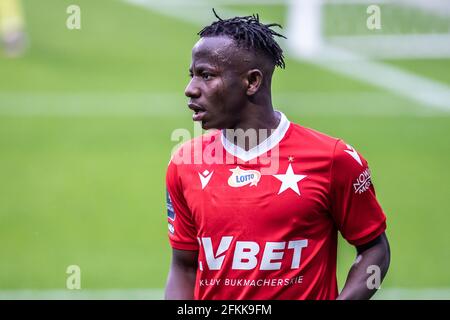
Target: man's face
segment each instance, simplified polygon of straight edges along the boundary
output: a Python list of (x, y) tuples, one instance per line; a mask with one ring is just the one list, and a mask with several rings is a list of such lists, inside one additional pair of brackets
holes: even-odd
[(185, 90), (185, 95), (190, 98), (188, 104), (189, 108), (194, 110), (193, 121), (201, 121), (203, 129), (209, 129), (214, 128), (219, 129), (234, 128), (240, 118), (240, 114), (243, 110), (247, 101), (245, 78), (245, 74), (247, 70), (248, 59), (229, 37), (219, 36), (221, 37), (209, 37), (201, 38), (192, 49), (192, 62), (190, 68), (191, 79)]

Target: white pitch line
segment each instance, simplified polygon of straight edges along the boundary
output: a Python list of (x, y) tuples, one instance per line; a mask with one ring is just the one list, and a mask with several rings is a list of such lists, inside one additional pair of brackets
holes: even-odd
[(379, 300), (450, 300), (450, 288), (427, 288), (419, 289), (397, 288), (381, 288), (379, 292), (374, 296), (374, 299)]
[[(213, 0), (209, 2), (209, 4), (218, 5), (240, 5), (244, 6), (253, 5), (284, 5), (289, 4), (291, 0)], [(148, 4), (163, 7), (182, 6), (186, 6), (186, 0), (166, 0), (162, 3), (161, 0), (144, 0)], [(369, 5), (374, 3), (374, 0), (323, 0), (324, 3), (336, 5), (337, 4), (342, 4), (346, 5), (355, 4), (365, 4)], [(190, 0), (188, 4), (190, 6), (205, 6), (205, 0)], [(393, 0), (377, 0), (375, 4), (393, 4)], [(141, 3), (141, 0), (127, 0), (130, 2)]]
[[(295, 47), (291, 47), (291, 52), (292, 56), (300, 60), (307, 61), (332, 71), (370, 84), (407, 98), (424, 106), (447, 112), (450, 112), (450, 87), (442, 83), (409, 72), (381, 62), (372, 61), (365, 57), (328, 45), (324, 45), (319, 53), (312, 58), (304, 57)], [(206, 11), (199, 10), (199, 6), (193, 7), (189, 5), (173, 7), (164, 5), (151, 0), (123, 0), (126, 2), (144, 7), (153, 11), (191, 23), (198, 25), (204, 25), (210, 22), (210, 16), (203, 15)], [(291, 1), (291, 6), (289, 9), (291, 16), (295, 15), (295, 10), (301, 9), (295, 5), (297, 1)], [(224, 15), (237, 15), (237, 13), (223, 8), (219, 10)], [(212, 4), (205, 2), (205, 8), (210, 8)], [(195, 3), (200, 5), (203, 1), (196, 1)]]
[[(446, 112), (450, 112), (450, 87), (443, 83), (407, 71), (390, 65), (385, 63), (374, 61), (369, 58), (353, 52), (324, 43), (319, 45), (315, 53), (308, 56), (303, 55), (302, 44), (298, 41), (288, 41), (290, 54), (299, 59), (304, 60), (340, 74), (347, 76), (384, 89), (412, 100), (418, 102), (426, 107), (431, 107)], [(295, 18), (301, 14), (303, 7), (302, 2), (298, 1), (292, 1), (289, 8), (288, 33), (294, 36), (300, 32), (299, 29), (303, 27)]]
[(432, 108), (446, 112), (450, 112), (450, 87), (443, 83), (418, 75), (388, 64), (371, 60), (332, 46), (327, 45), (323, 45), (321, 51), (316, 54), (313, 58), (303, 57), (301, 53), (292, 48), (290, 52), (299, 58), (340, 74), (350, 77), (381, 88), (419, 103), (425, 107)]
[(0, 290), (0, 300), (161, 300), (164, 296), (164, 289), (110, 289), (102, 290), (88, 289), (72, 290), (50, 289), (46, 290), (26, 289), (20, 289), (18, 290)]
[(370, 57), (381, 58), (399, 59), (428, 58), (446, 58), (450, 57), (450, 34), (410, 34), (408, 35), (376, 35), (372, 36), (368, 35), (361, 36), (334, 36), (327, 39), (331, 44), (351, 50), (365, 55)]
[[(193, 0), (189, 1), (179, 0), (167, 0), (163, 2), (159, 0), (123, 0), (123, 2), (148, 9), (148, 10), (170, 17), (178, 19), (180, 21), (199, 26), (209, 25), (211, 22), (212, 12), (212, 8), (217, 8), (221, 5), (233, 5), (233, 0), (217, 0), (213, 1), (201, 0)], [(225, 16), (235, 16), (237, 13), (224, 7), (220, 7), (219, 14)], [(248, 4), (244, 0), (234, 4), (244, 5)], [(292, 0), (284, 0), (284, 2), (290, 1)], [(279, 2), (276, 4), (284, 4)], [(258, 1), (254, 1), (256, 4)]]
[[(0, 300), (161, 300), (164, 296), (164, 289), (160, 288), (155, 288), (151, 289), (88, 289), (72, 290), (50, 289), (43, 290), (35, 289), (0, 290)], [(372, 299), (379, 300), (450, 300), (450, 288), (424, 288), (420, 289), (398, 288), (381, 288)]]
[(45, 93), (13, 92), (0, 92), (0, 115), (9, 116), (172, 116), (183, 115), (183, 110), (187, 110), (187, 101), (182, 92), (178, 94), (170, 93), (88, 93), (84, 92), (80, 93), (55, 93), (51, 92)]
[[(122, 117), (126, 116), (135, 117), (189, 117), (191, 112), (186, 105), (187, 100), (182, 93), (100, 93), (60, 93), (0, 92), (0, 116), (31, 117), (94, 117), (115, 116)], [(442, 116), (442, 113), (423, 108), (419, 105), (412, 105), (406, 100), (385, 92), (358, 92), (274, 92), (273, 99), (275, 107), (293, 116), (317, 115), (338, 116), (415, 116), (419, 117), (436, 116)]]

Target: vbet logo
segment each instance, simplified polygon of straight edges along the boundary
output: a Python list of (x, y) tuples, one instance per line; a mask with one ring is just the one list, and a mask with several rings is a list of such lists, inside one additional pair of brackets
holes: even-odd
[(251, 186), (256, 186), (259, 181), (261, 177), (261, 173), (259, 171), (255, 170), (243, 170), (238, 166), (234, 169), (229, 169), (232, 173), (228, 180), (228, 184), (232, 187), (241, 187), (249, 184)]
[[(260, 270), (281, 270), (283, 263), (286, 268), (295, 269), (299, 269), (301, 264), (302, 250), (308, 247), (308, 239), (303, 239), (284, 241), (268, 241), (263, 243), (259, 243), (254, 241), (242, 241), (238, 240), (233, 243), (234, 236), (222, 236), (218, 244), (213, 242), (211, 237), (199, 237), (198, 242), (203, 249), (207, 265), (210, 270), (221, 270), (225, 259), (232, 259), (232, 270), (252, 270), (257, 268)], [(288, 262), (285, 256), (290, 250), (292, 258)], [(203, 272), (203, 263), (199, 260), (199, 268)]]

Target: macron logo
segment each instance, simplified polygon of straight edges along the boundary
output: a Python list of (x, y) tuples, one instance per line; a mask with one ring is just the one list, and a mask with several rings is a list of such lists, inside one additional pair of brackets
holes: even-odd
[(358, 154), (356, 150), (351, 146), (347, 144), (347, 146), (348, 150), (343, 150), (351, 156), (362, 166), (363, 166), (361, 159)]
[(201, 182), (202, 188), (202, 190), (206, 187), (210, 180), (214, 171), (210, 172), (207, 170), (206, 170), (201, 173), (198, 173)]

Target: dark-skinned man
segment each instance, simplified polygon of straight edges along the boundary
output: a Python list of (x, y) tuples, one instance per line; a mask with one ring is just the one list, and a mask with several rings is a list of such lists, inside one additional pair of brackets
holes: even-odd
[[(190, 70), (191, 79), (185, 91), (189, 108), (194, 111), (193, 120), (200, 122), (204, 129), (215, 129), (186, 143), (172, 157), (166, 175), (169, 234), (169, 240), (172, 247), (172, 257), (165, 294), (168, 299), (369, 299), (376, 291), (369, 277), (378, 277), (375, 282), (381, 283), (388, 269), (390, 258), (389, 244), (385, 234), (386, 218), (376, 198), (367, 162), (355, 149), (341, 140), (290, 122), (286, 116), (273, 108), (271, 98), (271, 79), (276, 66), (284, 68), (283, 52), (273, 37), (282, 36), (271, 29), (277, 24), (264, 25), (257, 16), (223, 19), (215, 15), (219, 19), (199, 32), (200, 39), (193, 48)], [(357, 249), (357, 257), (349, 273), (344, 287), (339, 294), (336, 277), (337, 241), (338, 232)]]

